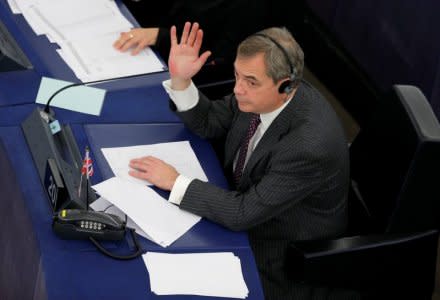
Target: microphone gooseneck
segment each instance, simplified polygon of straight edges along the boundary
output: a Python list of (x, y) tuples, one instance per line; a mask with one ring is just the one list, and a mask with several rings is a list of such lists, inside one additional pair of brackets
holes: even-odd
[(49, 114), (50, 110), (50, 104), (55, 97), (57, 95), (63, 91), (72, 87), (87, 85), (101, 83), (107, 82), (115, 80), (134, 78), (152, 74), (164, 72), (168, 69), (164, 68), (164, 70), (156, 72), (149, 73), (145, 73), (132, 75), (119, 77), (104, 79), (92, 81), (75, 83), (70, 84), (63, 87), (54, 92), (50, 97), (47, 102), (45, 106), (44, 111), (45, 113)]
[(44, 111), (45, 113), (49, 114), (50, 106), (50, 104), (55, 97), (57, 95), (61, 92), (69, 88), (76, 86), (84, 85), (88, 83), (73, 83), (75, 84), (70, 84), (59, 89), (51, 95), (51, 96), (48, 100), (45, 106)]

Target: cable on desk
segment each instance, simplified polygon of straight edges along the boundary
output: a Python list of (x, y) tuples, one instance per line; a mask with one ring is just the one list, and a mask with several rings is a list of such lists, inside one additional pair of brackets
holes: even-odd
[(121, 260), (129, 260), (134, 259), (142, 255), (143, 251), (135, 233), (135, 229), (129, 228), (127, 228), (128, 230), (131, 234), (134, 244), (136, 247), (136, 252), (132, 254), (124, 256), (114, 254), (110, 252), (106, 249), (97, 241), (92, 237), (89, 237), (89, 239), (97, 248), (100, 252), (114, 259)]

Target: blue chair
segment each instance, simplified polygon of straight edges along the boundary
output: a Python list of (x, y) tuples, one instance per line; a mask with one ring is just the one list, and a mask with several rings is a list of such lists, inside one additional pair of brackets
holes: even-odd
[(294, 242), (290, 244), (286, 264), (286, 270), (293, 280), (334, 288), (356, 290), (366, 299), (431, 299), (434, 287), (440, 214), (440, 125), (424, 95), (414, 86), (395, 85), (391, 94), (377, 109), (372, 119), (360, 132), (350, 147), (351, 175), (352, 182), (349, 198), (349, 236), (334, 240), (323, 240)]

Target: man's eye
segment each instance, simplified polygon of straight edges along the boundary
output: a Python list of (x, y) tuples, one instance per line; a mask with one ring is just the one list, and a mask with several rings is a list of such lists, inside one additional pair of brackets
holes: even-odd
[(252, 87), (257, 85), (256, 82), (252, 81), (247, 81), (248, 86), (251, 86)]

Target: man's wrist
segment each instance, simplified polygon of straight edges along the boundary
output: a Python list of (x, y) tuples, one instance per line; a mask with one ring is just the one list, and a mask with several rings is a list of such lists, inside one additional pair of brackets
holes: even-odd
[(191, 83), (191, 79), (172, 78), (171, 78), (171, 88), (174, 90), (179, 91), (187, 89)]
[(176, 174), (170, 181), (167, 186), (167, 190), (170, 191), (172, 190), (176, 182), (176, 181), (180, 174), (176, 173)]
[(176, 180), (170, 193), (169, 200), (169, 202), (179, 205), (183, 199), (183, 197), (189, 185), (192, 181), (194, 179), (186, 177), (182, 175), (179, 175), (176, 179)]
[(171, 80), (165, 80), (162, 84), (169, 96), (176, 106), (178, 112), (180, 112), (189, 110), (195, 107), (199, 101), (199, 97), (198, 90), (190, 80), (190, 84), (187, 89), (183, 90), (174, 90), (171, 86)]

